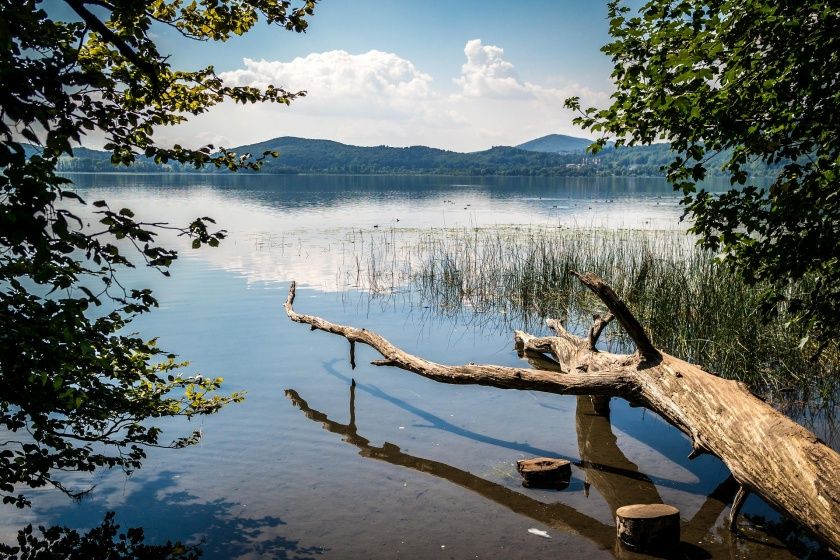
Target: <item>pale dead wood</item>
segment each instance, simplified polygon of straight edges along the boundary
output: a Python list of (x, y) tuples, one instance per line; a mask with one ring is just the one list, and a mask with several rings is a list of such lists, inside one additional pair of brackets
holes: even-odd
[(593, 273), (582, 273), (572, 272), (581, 282), (604, 302), (636, 345), (641, 355), (648, 361), (655, 362), (661, 357), (660, 353), (653, 345), (644, 329), (635, 317), (629, 310), (626, 305), (603, 280)]
[(749, 493), (749, 492), (742, 484), (739, 488), (733, 500), (731, 508), (727, 520), (729, 529), (734, 531), (737, 527), (737, 517)]
[(473, 364), (457, 366), (439, 364), (410, 354), (400, 349), (378, 334), (364, 329), (336, 324), (315, 316), (299, 314), (293, 308), (296, 287), (293, 281), (284, 307), (291, 321), (308, 324), (311, 328), (343, 336), (352, 343), (360, 342), (373, 348), (383, 356), (384, 360), (378, 360), (371, 363), (380, 366), (385, 365), (398, 367), (442, 383), (459, 384), (478, 384), (507, 389), (538, 390), (551, 393), (583, 395), (617, 395), (628, 394), (633, 384), (630, 379), (633, 371), (618, 366), (592, 374), (572, 373), (561, 376), (554, 372), (535, 369)]
[(551, 352), (563, 374), (544, 370), (473, 364), (456, 366), (438, 364), (405, 352), (374, 332), (333, 323), (317, 317), (294, 312), (295, 283), (291, 285), (285, 308), (290, 319), (347, 338), (351, 343), (362, 342), (377, 350), (383, 357), (375, 365), (392, 365), (443, 383), (487, 385), (507, 389), (536, 390), (561, 394), (618, 396), (641, 403), (692, 438), (693, 455), (702, 452), (714, 454), (726, 464), (736, 481), (805, 527), (835, 550), (840, 552), (840, 456), (808, 431), (751, 394), (744, 384), (716, 377), (696, 366), (657, 350), (642, 327), (626, 306), (603, 280), (591, 273), (575, 275), (603, 301), (637, 346), (638, 355), (626, 356), (592, 350), (591, 338), (584, 339), (568, 333), (558, 321), (548, 322), (557, 334), (552, 337), (535, 337), (519, 331), (514, 334), (518, 350), (533, 352)]
[(615, 317), (611, 312), (609, 312), (603, 316), (596, 314), (593, 318), (594, 322), (589, 332), (589, 349), (593, 351), (597, 351), (596, 344), (603, 330)]

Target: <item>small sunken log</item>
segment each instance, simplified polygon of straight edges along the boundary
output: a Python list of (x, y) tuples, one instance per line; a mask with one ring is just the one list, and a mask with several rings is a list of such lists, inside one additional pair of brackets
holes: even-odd
[(672, 506), (664, 504), (637, 504), (620, 507), (616, 511), (616, 523), (618, 539), (622, 546), (634, 552), (655, 553), (669, 553), (676, 550), (680, 541), (680, 513), (678, 509)]
[(550, 458), (536, 458), (517, 461), (517, 468), (523, 479), (523, 486), (531, 488), (540, 488), (563, 489), (568, 488), (571, 477), (571, 463), (566, 460)]

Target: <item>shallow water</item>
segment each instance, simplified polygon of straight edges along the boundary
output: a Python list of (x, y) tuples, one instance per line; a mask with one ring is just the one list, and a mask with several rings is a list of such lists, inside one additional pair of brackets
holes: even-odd
[[(82, 197), (132, 208), (140, 219), (185, 223), (196, 216), (210, 215), (231, 234), (219, 249), (191, 250), (177, 237), (168, 241), (184, 248), (169, 280), (142, 270), (123, 277), (155, 289), (162, 308), (133, 324), (142, 335), (160, 337), (160, 345), (192, 361), (191, 371), (224, 376), (226, 391), (247, 391), (246, 401), (197, 422), (205, 435), (198, 446), (178, 451), (153, 450), (143, 468), (128, 479), (120, 473), (97, 472), (93, 494), (78, 504), (55, 492), (37, 491), (32, 510), (0, 509), (0, 533), (7, 542), (25, 522), (92, 527), (112, 508), (123, 527), (143, 525), (150, 540), (204, 541), (204, 558), (516, 558), (558, 556), (573, 558), (614, 557), (613, 509), (629, 503), (664, 501), (682, 510), (684, 553), (690, 557), (787, 558), (792, 554), (757, 526), (757, 515), (775, 523), (780, 518), (758, 498), (749, 498), (744, 509), (747, 538), (734, 538), (723, 525), (735, 488), (724, 465), (710, 456), (688, 461), (689, 441), (655, 415), (614, 398), (610, 420), (592, 414), (588, 399), (480, 387), (441, 385), (406, 372), (367, 364), (377, 356), (367, 348), (357, 349), (357, 369), (351, 369), (345, 340), (289, 322), (281, 309), (291, 279), (299, 280), (298, 311), (376, 330), (406, 350), (440, 362), (521, 365), (509, 334), (477, 327), (464, 316), (450, 316), (413, 304), (409, 293), (382, 299), (347, 284), (372, 242), (388, 242), (389, 233), (508, 224), (540, 226), (679, 227), (679, 201), (661, 180), (485, 179), (426, 177), (353, 177), (81, 175), (74, 177)], [(562, 492), (522, 488), (515, 460), (539, 455), (567, 458), (574, 464), (571, 485)], [(167, 421), (167, 434), (180, 435), (197, 426)], [(547, 531), (549, 540), (529, 533), (530, 527)], [(91, 481), (78, 476), (68, 481), (80, 485)]]

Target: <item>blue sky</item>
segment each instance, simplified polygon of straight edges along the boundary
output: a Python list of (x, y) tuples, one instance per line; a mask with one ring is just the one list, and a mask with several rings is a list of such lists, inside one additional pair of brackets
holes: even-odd
[(502, 47), (509, 59), (513, 60), (522, 78), (534, 81), (560, 76), (570, 77), (588, 84), (607, 86), (610, 67), (609, 60), (598, 50), (608, 40), (606, 16), (606, 0), (525, 0), (517, 2), (506, 0), (472, 0), (456, 2), (439, 0), (322, 0), (306, 34), (288, 33), (262, 23), (247, 35), (222, 44), (206, 44), (194, 47), (170, 36), (163, 48), (175, 55), (173, 60), (191, 65), (213, 63), (219, 71), (240, 68), (243, 58), (265, 58), (271, 60), (287, 60), (314, 52), (342, 49), (352, 53), (360, 53), (375, 49), (394, 53), (413, 62), (421, 69), (437, 77), (456, 77), (463, 62), (461, 54), (467, 40), (479, 38), (485, 43)]
[(481, 150), (496, 145), (513, 145), (550, 133), (590, 136), (571, 125), (572, 114), (562, 106), (564, 98), (577, 94), (588, 104), (605, 105), (611, 92), (609, 59), (598, 49), (608, 41), (605, 0), (505, 0), (321, 0), (306, 34), (298, 34), (260, 23), (251, 33), (224, 43), (198, 43), (181, 38), (167, 28), (157, 29), (162, 52), (170, 54), (173, 65), (191, 68), (211, 64), (231, 84), (264, 86), (270, 83), (287, 89), (308, 91), (308, 97), (285, 107), (223, 105), (177, 128), (158, 131), (158, 137), (168, 143), (196, 144), (209, 143), (231, 147), (285, 135), (331, 139), (359, 145), (424, 145), (461, 151)]

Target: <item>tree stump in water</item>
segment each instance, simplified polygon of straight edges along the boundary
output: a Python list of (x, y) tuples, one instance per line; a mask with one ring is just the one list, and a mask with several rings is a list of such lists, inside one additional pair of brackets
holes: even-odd
[(621, 544), (632, 551), (667, 553), (675, 550), (680, 543), (680, 519), (679, 510), (672, 506), (664, 504), (638, 504), (620, 507), (616, 511), (617, 536)]
[(546, 458), (535, 458), (517, 461), (517, 468), (523, 479), (523, 486), (531, 488), (542, 488), (563, 489), (569, 486), (571, 475), (571, 465), (569, 461), (560, 459)]

